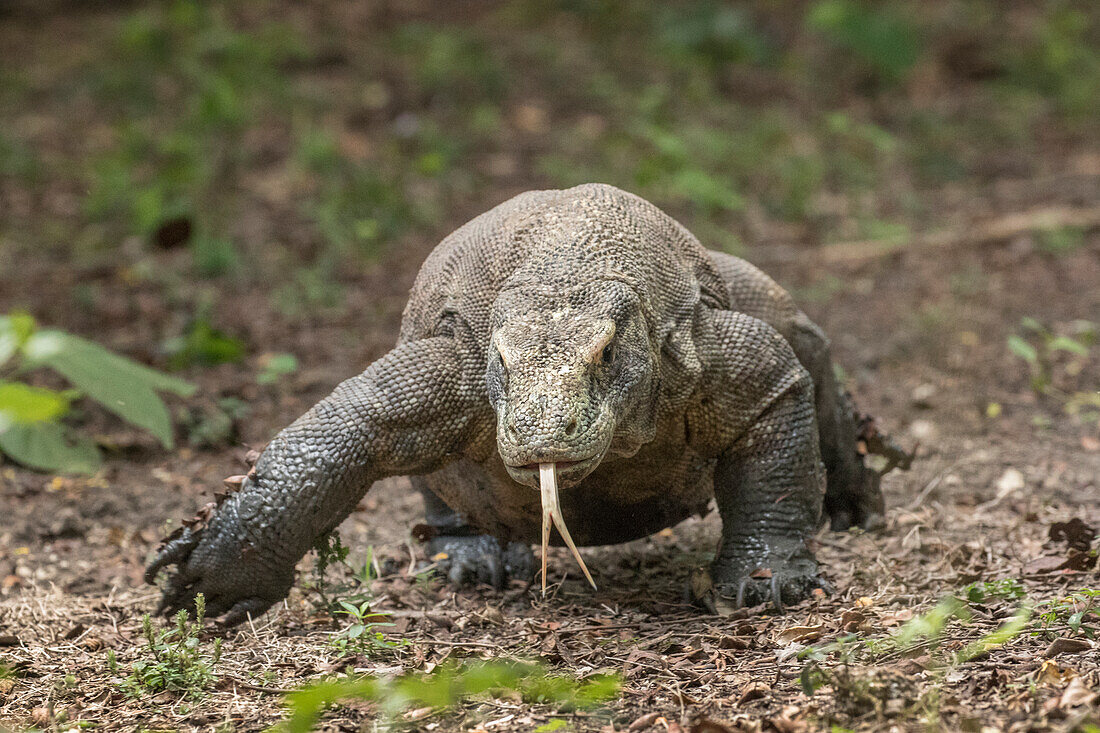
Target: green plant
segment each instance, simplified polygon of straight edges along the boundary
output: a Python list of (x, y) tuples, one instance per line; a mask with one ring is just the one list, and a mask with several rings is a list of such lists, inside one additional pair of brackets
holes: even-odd
[(345, 616), (349, 625), (332, 634), (329, 644), (343, 655), (356, 653), (368, 656), (374, 656), (380, 653), (388, 653), (398, 648), (409, 645), (407, 639), (393, 641), (387, 640), (381, 628), (394, 626), (388, 620), (389, 616), (384, 613), (376, 613), (371, 610), (371, 600), (363, 601), (357, 605), (340, 599), (334, 614)]
[[(330, 614), (340, 614), (343, 603), (358, 604), (369, 603), (373, 597), (369, 586), (375, 578), (373, 550), (369, 549), (364, 563), (357, 568), (348, 562), (351, 549), (344, 545), (338, 532), (334, 531), (318, 540), (313, 549), (316, 554), (316, 559), (311, 572), (311, 580), (306, 583), (304, 589), (318, 596), (318, 605)], [(331, 580), (329, 574), (339, 574), (338, 580)]]
[[(100, 464), (101, 456), (92, 438), (73, 429), (63, 421), (71, 414), (74, 402), (83, 397), (95, 401), (124, 420), (150, 432), (167, 448), (173, 447), (171, 417), (158, 392), (168, 392), (187, 397), (195, 390), (190, 384), (119, 356), (94, 343), (58, 330), (40, 329), (29, 314), (15, 313), (0, 317), (0, 451), (15, 461), (34, 469), (65, 472), (94, 472)], [(69, 382), (74, 389), (56, 390), (32, 385), (20, 380), (44, 368), (53, 371)]]
[[(219, 663), (222, 647), (222, 638), (215, 639), (211, 653), (204, 652), (200, 638), (205, 612), (205, 598), (199, 593), (195, 600), (195, 622), (190, 622), (187, 611), (181, 610), (174, 616), (174, 624), (158, 632), (154, 630), (150, 615), (144, 614), (142, 621), (142, 631), (150, 659), (141, 659), (132, 663), (129, 675), (122, 680), (121, 685), (126, 692), (134, 697), (166, 691), (177, 693), (194, 699), (201, 698), (205, 690), (214, 682), (214, 667)], [(108, 652), (108, 665), (112, 674), (120, 674), (120, 669), (114, 652)]]
[(402, 711), (414, 705), (425, 706), (444, 711), (474, 696), (485, 694), (497, 696), (506, 691), (519, 694), (524, 701), (551, 705), (560, 710), (589, 709), (618, 695), (621, 681), (617, 675), (596, 674), (582, 680), (548, 673), (544, 667), (534, 664), (502, 662), (478, 662), (459, 665), (445, 664), (428, 673), (406, 673), (390, 680), (367, 676), (326, 680), (287, 695), (288, 717), (275, 729), (293, 733), (306, 733), (313, 730), (323, 710), (343, 700), (367, 700), (378, 705), (383, 719), (392, 720)]
[(1018, 84), (1035, 89), (1052, 99), (1065, 114), (1076, 119), (1094, 119), (1094, 112), (1100, 102), (1100, 56), (1097, 52), (1096, 41), (1100, 28), (1095, 14), (1068, 2), (1052, 2), (1031, 29), (1030, 37), (1016, 48), (1010, 67), (1012, 80)]
[(162, 350), (168, 358), (169, 366), (173, 369), (182, 369), (196, 365), (211, 366), (223, 363), (234, 363), (242, 361), (246, 352), (245, 344), (241, 340), (226, 334), (212, 325), (208, 307), (202, 307), (180, 336), (168, 339), (162, 344)]
[(278, 66), (303, 54), (302, 46), (287, 27), (269, 22), (242, 30), (229, 3), (218, 1), (172, 0), (128, 12), (114, 36), (104, 41), (105, 57), (90, 65), (81, 82), (114, 125), (108, 145), (92, 151), (84, 167), (85, 189), (84, 214), (97, 222), (107, 239), (134, 234), (155, 241), (162, 226), (177, 219), (192, 222), (197, 233), (189, 242), (196, 270), (201, 276), (219, 276), (238, 269), (240, 260), (235, 242), (225, 233), (235, 219), (239, 197), (234, 193), (250, 152), (243, 135), (257, 118), (291, 99), (290, 86)]
[(849, 634), (827, 643), (806, 648), (799, 653), (799, 658), (807, 661), (801, 672), (800, 682), (807, 695), (832, 680), (831, 672), (820, 665), (830, 656), (838, 656), (843, 665), (864, 657), (878, 659), (905, 655), (919, 648), (935, 652), (946, 646), (944, 636), (954, 623), (968, 624), (974, 618), (969, 606), (1000, 599), (1023, 601), (1010, 618), (998, 628), (970, 643), (959, 652), (941, 660), (941, 667), (952, 667), (1002, 645), (1030, 630), (1033, 609), (1026, 601), (1026, 592), (1016, 579), (1001, 580), (970, 584), (956, 594), (947, 595), (926, 613), (915, 616), (890, 635), (878, 638), (862, 638), (855, 634)]
[(965, 587), (960, 594), (965, 601), (972, 604), (983, 603), (996, 599), (1018, 600), (1026, 597), (1026, 591), (1018, 580), (1009, 578), (993, 581), (975, 582)]
[(284, 376), (292, 374), (298, 370), (298, 359), (291, 353), (270, 353), (260, 356), (260, 365), (261, 369), (256, 378), (257, 383), (263, 385), (273, 384)]
[(188, 444), (195, 447), (210, 447), (222, 445), (234, 440), (237, 435), (237, 424), (247, 416), (251, 410), (250, 404), (236, 397), (220, 397), (212, 403), (204, 402), (190, 409), (181, 410), (180, 422), (185, 430)]
[(1100, 589), (1092, 589), (1084, 588), (1063, 598), (1037, 603), (1035, 609), (1035, 614), (1039, 627), (1035, 632), (1052, 638), (1065, 630), (1093, 639), (1100, 636)]
[(776, 51), (770, 38), (757, 27), (749, 11), (743, 7), (736, 7), (713, 0), (692, 3), (689, 9), (678, 6), (659, 5), (651, 20), (651, 30), (661, 43), (661, 50), (664, 54), (682, 58), (688, 68), (698, 68), (701, 64), (716, 70), (729, 63), (763, 64), (775, 61)]
[(240, 258), (237, 247), (231, 239), (213, 236), (207, 233), (201, 233), (191, 241), (190, 246), (196, 269), (200, 275), (207, 277), (214, 277), (224, 275), (238, 270), (240, 266)]
[(1073, 377), (1081, 373), (1090, 353), (1090, 348), (1097, 339), (1096, 325), (1087, 321), (1077, 321), (1072, 324), (1073, 335), (1057, 335), (1034, 318), (1026, 317), (1020, 320), (1023, 334), (1012, 334), (1007, 339), (1007, 348), (1026, 363), (1030, 372), (1030, 386), (1036, 394), (1056, 396), (1064, 403), (1071, 397), (1054, 386), (1056, 358), (1060, 353), (1068, 355), (1069, 360), (1062, 369), (1064, 375)]
[(1037, 232), (1038, 246), (1039, 250), (1046, 253), (1056, 255), (1069, 254), (1081, 248), (1085, 242), (1085, 231), (1082, 227), (1065, 226), (1051, 229), (1041, 229)]
[(322, 128), (308, 127), (299, 134), (297, 157), (302, 170), (314, 184), (315, 194), (304, 203), (302, 212), (317, 230), (326, 246), (320, 266), (332, 271), (347, 256), (371, 257), (376, 253), (383, 242), (393, 239), (419, 220), (418, 212), (425, 202), (419, 202), (416, 209), (405, 193), (402, 175), (377, 165), (358, 164), (341, 155), (334, 137)]
[(850, 0), (819, 0), (808, 11), (806, 22), (811, 29), (820, 33), (834, 46), (859, 58), (878, 78), (890, 83), (902, 82), (918, 59), (921, 49), (917, 30), (889, 4), (878, 5)]

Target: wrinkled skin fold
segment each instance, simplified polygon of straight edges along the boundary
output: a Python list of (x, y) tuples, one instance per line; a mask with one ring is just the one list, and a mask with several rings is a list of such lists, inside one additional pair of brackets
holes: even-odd
[(278, 434), (261, 454), (253, 472), (205, 524), (189, 528), (163, 546), (145, 574), (150, 583), (167, 568), (161, 612), (191, 607), (198, 592), (206, 596), (208, 613), (232, 624), (263, 612), (289, 592), (298, 559), (348, 515), (375, 480), (406, 474), (424, 496), (427, 522), (437, 530), (429, 548), (450, 558), (444, 571), (453, 582), (503, 583), (535, 575), (529, 544), (542, 541), (545, 585), (545, 544), (565, 541), (590, 584), (597, 585), (575, 546), (620, 542), (657, 532), (715, 503), (722, 518), (722, 542), (713, 563), (692, 581), (693, 596), (704, 607), (754, 605), (768, 600), (781, 609), (826, 586), (806, 542), (825, 512), (835, 529), (880, 524), (884, 507), (878, 481), (857, 456), (852, 409), (834, 381), (827, 339), (774, 281), (743, 260), (706, 250), (687, 230), (645, 200), (609, 186), (594, 184), (569, 189), (523, 193), (464, 225), (443, 241), (427, 259), (412, 289), (397, 346)]

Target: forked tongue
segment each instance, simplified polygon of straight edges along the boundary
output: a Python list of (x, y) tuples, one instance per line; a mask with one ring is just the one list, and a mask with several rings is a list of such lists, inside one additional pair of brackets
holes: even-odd
[(547, 572), (547, 553), (551, 524), (556, 525), (560, 534), (569, 548), (586, 578), (593, 588), (597, 587), (576, 546), (573, 541), (563, 518), (559, 502), (556, 475), (556, 463), (541, 463), (540, 468), (540, 483), (542, 510), (542, 594), (546, 594)]

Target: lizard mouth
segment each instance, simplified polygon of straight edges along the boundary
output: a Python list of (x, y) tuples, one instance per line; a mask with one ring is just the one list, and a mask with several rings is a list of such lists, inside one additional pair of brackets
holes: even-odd
[(542, 595), (546, 596), (547, 576), (547, 552), (552, 524), (557, 527), (559, 533), (569, 548), (589, 583), (596, 589), (593, 579), (572, 539), (562, 515), (558, 496), (557, 477), (558, 464), (552, 463), (539, 464), (540, 489), (542, 510), (541, 557)]
[(578, 563), (585, 577), (595, 590), (596, 586), (571, 536), (561, 511), (558, 493), (559, 485), (570, 486), (578, 483), (596, 468), (604, 456), (597, 454), (580, 460), (506, 465), (508, 472), (517, 482), (538, 488), (540, 492), (542, 513), (541, 553), (542, 559), (542, 592), (545, 597), (547, 580), (547, 551), (552, 526), (556, 526), (560, 535)]
[(557, 485), (565, 489), (578, 483), (586, 477), (598, 466), (602, 459), (603, 455), (594, 455), (579, 460), (559, 461), (540, 463), (532, 463), (517, 465), (506, 465), (509, 474), (519, 483), (539, 489), (541, 485), (540, 467), (544, 465), (553, 465), (556, 470)]

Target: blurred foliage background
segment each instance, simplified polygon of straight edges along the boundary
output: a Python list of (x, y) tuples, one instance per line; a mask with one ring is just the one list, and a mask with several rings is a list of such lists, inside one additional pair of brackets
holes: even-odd
[[(241, 292), (263, 289), (262, 313), (289, 324), (346, 308), (345, 287), (371, 261), (421, 259), (429, 246), (462, 221), (521, 190), (603, 180), (641, 194), (680, 217), (708, 246), (740, 254), (775, 243), (814, 248), (852, 239), (897, 243), (999, 205), (997, 185), (1100, 171), (1100, 12), (1094, 2), (971, 0), (757, 2), (581, 0), (434, 3), (415, 0), (292, 3), (283, 1), (45, 2), (12, 0), (0, 6), (0, 285), (0, 311), (35, 305), (35, 316), (63, 325), (98, 307), (103, 269), (185, 315), (156, 328), (149, 360), (175, 368), (240, 359), (244, 350), (213, 323)], [(46, 305), (19, 286), (61, 266), (76, 272)], [(1074, 248), (1083, 234), (1071, 227), (1043, 239), (1051, 248)], [(150, 336), (136, 333), (127, 348)]]

